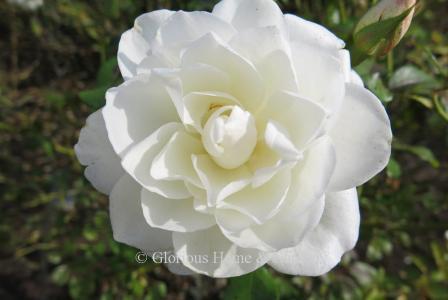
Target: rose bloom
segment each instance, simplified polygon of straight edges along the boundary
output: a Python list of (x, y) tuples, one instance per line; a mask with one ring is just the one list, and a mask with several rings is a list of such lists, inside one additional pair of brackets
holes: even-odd
[[(75, 149), (80, 162), (86, 166), (85, 177), (100, 191), (109, 195), (111, 223), (115, 240), (151, 253), (162, 251), (176, 255), (182, 263), (167, 264), (171, 271), (182, 274), (195, 272), (215, 277), (231, 277), (251, 272), (267, 263), (277, 271), (289, 274), (315, 276), (326, 273), (338, 263), (344, 253), (353, 248), (358, 238), (360, 218), (356, 186), (363, 184), (384, 168), (389, 159), (392, 135), (388, 116), (379, 99), (365, 88), (359, 76), (351, 70), (349, 53), (344, 49), (344, 42), (323, 27), (292, 15), (284, 15), (273, 0), (223, 0), (215, 6), (212, 13), (159, 10), (138, 16), (133, 28), (123, 34), (119, 43), (118, 60), (124, 83), (106, 93), (106, 105), (88, 118)], [(208, 257), (201, 261), (186, 259), (195, 256)]]

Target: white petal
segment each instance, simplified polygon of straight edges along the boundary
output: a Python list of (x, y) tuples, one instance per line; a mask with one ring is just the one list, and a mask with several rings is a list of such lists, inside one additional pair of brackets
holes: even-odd
[[(227, 237), (242, 247), (253, 247), (266, 251), (272, 251), (297, 245), (306, 233), (316, 225), (322, 214), (324, 194), (334, 169), (335, 157), (331, 141), (327, 136), (317, 139), (304, 154), (303, 158), (292, 171), (292, 177), (289, 191), (278, 213), (264, 224), (255, 225), (250, 218), (236, 212), (227, 212), (223, 213), (219, 210), (216, 211), (217, 222), (222, 228)], [(279, 236), (278, 232), (283, 232)]]
[(286, 25), (290, 35), (290, 39), (295, 42), (311, 44), (320, 47), (328, 48), (333, 50), (342, 49), (345, 45), (344, 41), (340, 39), (333, 34), (324, 27), (320, 25), (306, 20), (291, 14), (286, 14), (285, 17)]
[(159, 46), (157, 49), (157, 53), (162, 53), (165, 55), (169, 55), (173, 62), (178, 62), (181, 50), (189, 43), (208, 33), (212, 33), (225, 41), (229, 40), (235, 33), (234, 29), (231, 25), (210, 13), (202, 11), (184, 12), (186, 11), (178, 11), (170, 17), (167, 20), (160, 28), (158, 35), (159, 41), (158, 39)]
[(285, 52), (281, 51), (275, 51), (270, 54), (263, 59), (256, 67), (267, 85), (266, 90), (267, 95), (271, 95), (277, 91), (282, 90), (291, 92), (298, 93), (300, 89), (299, 90), (298, 80), (293, 67), (291, 59)]
[(389, 118), (383, 106), (380, 101), (376, 96), (366, 89), (357, 85), (348, 83), (346, 86), (346, 96), (336, 120), (333, 128), (331, 128), (329, 133), (335, 146), (336, 152), (336, 169), (330, 184), (330, 189), (334, 191), (342, 190), (363, 184), (383, 169), (387, 164), (390, 156), (391, 148), (392, 135)]
[(280, 124), (274, 121), (270, 120), (267, 123), (265, 131), (265, 141), (268, 146), (279, 154), (283, 158), (290, 160), (298, 160), (302, 158), (302, 153), (298, 150), (294, 144), (291, 139), (288, 131)]
[(223, 236), (218, 227), (214, 226), (209, 229), (190, 233), (173, 233), (173, 241), (176, 255), (183, 261), (184, 265), (198, 273), (218, 278), (239, 276), (251, 272), (264, 265), (270, 256), (256, 249), (242, 248), (238, 247)]
[(161, 23), (169, 17), (174, 12), (166, 10), (158, 10), (139, 16), (136, 20), (133, 28), (125, 32), (121, 37), (118, 50), (118, 64), (122, 75), (126, 80), (136, 75), (138, 65), (146, 56), (150, 52), (152, 41)]
[(170, 66), (170, 62), (166, 60), (167, 59), (158, 55), (153, 54), (149, 54), (143, 58), (136, 68), (136, 73), (139, 74), (150, 74), (154, 69), (165, 68), (169, 68)]
[(292, 62), (290, 56), (290, 48), (285, 38), (281, 33), (277, 27), (252, 28), (239, 33), (233, 37), (229, 44), (236, 51), (241, 55), (253, 63), (265, 82), (267, 93), (269, 95), (279, 90), (285, 90), (298, 92), (297, 85), (297, 79), (292, 66)]
[(303, 150), (307, 145), (311, 141), (320, 133), (327, 117), (325, 109), (318, 104), (292, 93), (281, 91), (271, 96), (264, 107), (256, 117), (258, 124), (258, 128), (263, 128), (268, 120), (273, 120), (287, 130), (290, 138), (293, 143), (299, 150)]
[(279, 213), (285, 219), (296, 217), (309, 208), (312, 204), (323, 196), (334, 170), (336, 161), (334, 148), (331, 140), (328, 136), (324, 136), (314, 141), (305, 153), (303, 158), (292, 171), (291, 187), (283, 207)]
[(236, 169), (228, 170), (220, 167), (211, 159), (209, 155), (193, 155), (192, 159), (194, 167), (199, 177), (204, 188), (207, 192), (207, 202), (209, 206), (215, 206), (218, 202), (232, 194), (241, 190), (246, 186), (250, 184), (251, 178), (251, 174), (246, 166), (242, 166)]
[(266, 143), (261, 139), (257, 144), (251, 157), (247, 163), (249, 170), (253, 173), (252, 184), (253, 187), (258, 187), (270, 180), (280, 169), (287, 166), (288, 161), (282, 160), (279, 154), (275, 151), (266, 145)]
[(194, 209), (199, 212), (214, 215), (215, 208), (213, 207), (208, 206), (207, 201), (207, 194), (206, 190), (203, 189), (191, 184), (187, 182), (185, 184), (189, 192), (190, 192), (194, 199), (193, 206), (194, 204)]
[(274, 1), (270, 0), (224, 0), (215, 5), (213, 10), (213, 14), (226, 21), (232, 24), (237, 30), (241, 31), (241, 30), (253, 27), (259, 27), (272, 26), (283, 27), (284, 25), (283, 15), (280, 9)]
[(208, 34), (192, 43), (184, 52), (182, 58), (182, 66), (185, 67), (199, 64), (205, 64), (213, 66), (221, 70), (227, 74), (230, 81), (230, 89), (226, 92), (234, 96), (244, 107), (248, 111), (255, 111), (263, 101), (265, 92), (262, 78), (259, 75), (253, 64), (220, 42), (213, 34)]
[(148, 224), (154, 227), (171, 231), (188, 232), (195, 231), (207, 228), (215, 224), (215, 220), (213, 216), (195, 211), (193, 208), (193, 198), (187, 199), (173, 199), (165, 198), (159, 195), (143, 189), (141, 193), (141, 205), (143, 209), (143, 214)]
[(123, 168), (138, 182), (145, 188), (152, 192), (157, 193), (167, 198), (176, 199), (182, 199), (190, 197), (190, 194), (186, 188), (183, 181), (176, 181), (158, 180), (151, 176), (150, 169), (153, 161), (170, 139), (174, 133), (182, 128), (181, 123), (169, 123), (164, 125), (148, 137), (133, 147), (127, 152), (122, 161)]
[(352, 70), (350, 74), (350, 82), (354, 84), (359, 86), (364, 87), (364, 83), (362, 79), (358, 73), (354, 70)]
[(167, 92), (167, 88), (173, 88), (174, 83), (156, 74), (141, 74), (125, 82), (118, 87), (110, 89), (106, 95), (106, 105), (102, 111), (108, 133), (109, 139), (116, 153), (123, 157), (129, 147), (139, 142), (148, 136), (162, 125), (171, 122), (179, 121), (177, 114), (170, 97)]
[(341, 59), (342, 64), (343, 66), (345, 77), (345, 82), (347, 83), (351, 83), (364, 87), (364, 85), (363, 81), (359, 75), (355, 70), (351, 69), (351, 59), (350, 54), (348, 50), (343, 49), (338, 51), (338, 53)]
[(114, 239), (118, 241), (140, 249), (148, 253), (155, 251), (162, 251), (172, 249), (172, 245), (171, 232), (151, 227), (147, 223), (143, 215), (140, 199), (141, 186), (128, 175), (124, 175), (118, 182), (113, 189), (110, 195), (110, 215)]
[[(295, 246), (300, 243), (304, 236), (318, 224), (322, 215), (324, 207), (324, 196), (316, 201), (306, 210), (299, 214), (294, 214), (294, 217), (284, 218), (282, 214), (278, 214), (263, 224), (253, 224), (252, 220), (236, 211), (230, 210), (217, 210), (216, 215), (217, 222), (226, 237), (241, 247), (248, 248), (256, 248), (263, 251), (271, 252)], [(281, 209), (289, 209), (284, 207)]]
[(290, 50), (287, 41), (278, 28), (273, 26), (266, 27), (252, 28), (243, 31), (239, 31), (235, 36), (233, 36), (229, 43), (230, 47), (244, 57), (255, 64), (257, 64), (267, 56), (273, 52), (282, 51), (288, 56)]
[(239, 105), (238, 100), (232, 96), (224, 93), (218, 92), (194, 92), (190, 93), (184, 97), (184, 114), (182, 117), (184, 123), (193, 126), (200, 134), (203, 131), (204, 119), (207, 113), (215, 107), (230, 105)]
[(190, 66), (186, 66), (181, 69), (179, 75), (182, 81), (183, 94), (186, 95), (193, 92), (228, 92), (230, 89), (230, 80), (227, 74), (223, 71), (216, 67), (210, 65), (198, 63)]
[(165, 265), (171, 273), (175, 273), (173, 274), (184, 276), (195, 275), (195, 272), (189, 269), (182, 263), (180, 259), (175, 256), (175, 254), (171, 254), (171, 253), (168, 255), (173, 255), (173, 257), (177, 258), (174, 260), (173, 258), (173, 262), (165, 262)]
[(226, 22), (224, 22), (219, 18), (212, 14), (204, 11), (194, 11), (192, 12), (178, 11), (173, 15), (172, 15), (164, 25), (160, 29), (160, 34), (163, 44), (168, 47), (178, 45), (187, 42), (195, 40), (208, 33), (212, 33), (224, 40), (228, 40), (235, 34), (235, 30)]
[(300, 244), (295, 247), (283, 249), (274, 254), (269, 264), (275, 269), (280, 272), (293, 275), (312, 276), (318, 276), (326, 273), (338, 264), (343, 254), (353, 248), (358, 238), (360, 217), (356, 189), (352, 189), (341, 192), (326, 194), (325, 207), (324, 212), (320, 222), (315, 229), (308, 233)]
[(332, 52), (324, 48), (296, 42), (292, 42), (292, 59), (297, 77), (299, 94), (305, 98), (320, 104), (331, 113), (335, 113), (338, 109), (343, 99), (345, 91), (345, 79), (344, 66), (339, 53), (334, 51)]
[(85, 175), (86, 177), (97, 190), (105, 194), (109, 194), (116, 182), (120, 179), (124, 172), (120, 164), (120, 159), (115, 153), (108, 139), (104, 120), (100, 111), (96, 111), (87, 118), (86, 126), (81, 130), (78, 143), (75, 146), (75, 152), (80, 163), (86, 166)]
[(136, 18), (134, 25), (135, 30), (149, 43), (154, 39), (160, 27), (168, 18), (172, 16), (176, 12), (172, 11), (163, 9), (162, 10), (158, 10), (143, 14)]
[(233, 209), (248, 216), (253, 219), (256, 223), (261, 224), (265, 222), (274, 216), (278, 212), (286, 197), (291, 183), (291, 171), (288, 169), (284, 169), (280, 171), (270, 180), (264, 184), (256, 188), (249, 186), (246, 187), (240, 191), (233, 194), (226, 198), (216, 206), (219, 208)]
[(193, 167), (191, 155), (196, 154), (203, 154), (204, 150), (202, 144), (198, 138), (189, 134), (182, 130), (176, 132), (171, 138), (165, 146), (155, 158), (150, 169), (151, 175), (154, 178), (158, 180), (184, 180), (201, 187), (201, 185), (199, 178)]

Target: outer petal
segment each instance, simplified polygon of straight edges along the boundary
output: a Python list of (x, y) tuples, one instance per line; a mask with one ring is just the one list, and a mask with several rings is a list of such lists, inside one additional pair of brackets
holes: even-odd
[(345, 91), (345, 80), (344, 65), (338, 52), (333, 52), (318, 46), (296, 42), (292, 42), (292, 58), (297, 78), (299, 89), (299, 94), (303, 97), (318, 103), (328, 110), (329, 113), (336, 113), (343, 100)]
[(122, 160), (122, 166), (131, 176), (145, 188), (152, 192), (157, 193), (162, 196), (173, 199), (182, 199), (190, 197), (190, 194), (185, 186), (184, 182), (181, 180), (174, 181), (158, 180), (153, 177), (149, 171), (154, 159), (176, 131), (182, 128), (181, 123), (169, 123), (164, 125), (147, 138), (142, 141), (130, 149)]
[(214, 226), (209, 229), (190, 233), (173, 233), (173, 242), (176, 255), (181, 259), (185, 266), (199, 273), (214, 277), (230, 277), (239, 276), (253, 271), (265, 264), (270, 255), (264, 255), (261, 251), (254, 249), (238, 247), (223, 236), (218, 227)]
[(342, 49), (345, 45), (344, 41), (340, 39), (324, 27), (320, 25), (306, 20), (291, 14), (285, 14), (285, 20), (291, 41), (295, 42), (311, 44), (319, 47), (323, 47), (332, 50)]
[(390, 156), (391, 148), (392, 135), (390, 123), (388, 116), (383, 106), (380, 101), (376, 96), (366, 89), (357, 85), (348, 83), (346, 86), (346, 96), (333, 128), (331, 128), (329, 134), (333, 141), (336, 151), (336, 158), (337, 162), (335, 172), (330, 183), (330, 189), (334, 191), (342, 190), (363, 184), (379, 172), (386, 166)]
[(362, 79), (359, 75), (355, 70), (351, 69), (351, 61), (350, 54), (348, 50), (343, 49), (338, 52), (342, 62), (346, 79), (346, 83), (351, 83), (364, 87), (364, 84)]
[(141, 193), (141, 203), (143, 210), (143, 214), (148, 224), (154, 227), (171, 231), (188, 232), (204, 229), (214, 225), (215, 223), (213, 216), (195, 211), (193, 207), (193, 198), (176, 200), (165, 198), (159, 195), (143, 189)]
[(295, 247), (281, 250), (274, 254), (269, 264), (275, 269), (280, 272), (293, 275), (314, 276), (323, 275), (334, 267), (340, 260), (343, 254), (353, 248), (358, 238), (360, 217), (356, 189), (352, 189), (340, 192), (327, 194), (326, 196), (324, 213), (320, 222), (304, 239), (300, 244)]
[(149, 226), (145, 220), (140, 203), (140, 192), (141, 188), (139, 184), (134, 181), (130, 176), (124, 175), (115, 186), (112, 191), (110, 197), (110, 214), (114, 238), (118, 241), (140, 249), (146, 252), (161, 251), (172, 249), (171, 232), (155, 228)]
[(178, 63), (181, 49), (185, 47), (190, 42), (195, 40), (208, 33), (212, 33), (225, 41), (229, 40), (234, 35), (235, 31), (231, 25), (210, 13), (201, 11), (188, 12), (182, 11), (178, 11), (167, 19), (167, 20), (160, 28), (158, 34), (158, 43), (157, 52), (170, 57), (174, 63)]
[(171, 272), (178, 275), (184, 276), (195, 275), (195, 272), (189, 269), (181, 262), (179, 258), (173, 254), (169, 253), (172, 255), (177, 259), (173, 262), (169, 262), (165, 263), (165, 265), (168, 269)]
[(151, 44), (160, 25), (174, 12), (166, 10), (159, 10), (144, 14), (137, 18), (133, 28), (125, 32), (121, 37), (118, 50), (118, 64), (121, 72), (124, 79), (128, 79), (136, 75), (138, 65), (149, 53), (151, 49)]
[(75, 146), (75, 152), (81, 164), (87, 166), (85, 173), (86, 177), (97, 190), (105, 194), (109, 194), (116, 182), (120, 179), (124, 172), (120, 164), (120, 159), (115, 153), (108, 139), (104, 120), (100, 111), (96, 111), (87, 118), (86, 125), (81, 131), (78, 143)]
[(213, 14), (230, 23), (239, 31), (253, 27), (259, 27), (272, 26), (283, 27), (284, 25), (283, 14), (275, 2), (271, 0), (224, 0), (215, 5), (213, 10)]
[(166, 123), (179, 121), (176, 110), (167, 92), (167, 88), (173, 89), (180, 88), (174, 80), (168, 79), (155, 74), (141, 74), (125, 82), (118, 87), (110, 89), (106, 95), (106, 105), (103, 109), (103, 114), (110, 141), (116, 153), (123, 157), (126, 151), (132, 146), (144, 139), (161, 126)]
[(233, 210), (217, 210), (216, 215), (217, 223), (226, 237), (241, 247), (248, 248), (256, 248), (263, 251), (273, 252), (286, 248), (293, 247), (300, 243), (304, 236), (318, 224), (322, 215), (324, 207), (324, 196), (316, 201), (306, 210), (299, 214), (296, 213), (293, 218), (283, 218), (283, 215), (278, 214), (263, 224), (254, 224), (253, 220), (238, 212)]
[(300, 214), (307, 209), (316, 201), (324, 195), (336, 164), (335, 151), (331, 140), (327, 135), (316, 140), (308, 149), (304, 154), (304, 157), (293, 170), (293, 176), (291, 184), (291, 189), (284, 206), (279, 213), (284, 219), (288, 219), (293, 218)]

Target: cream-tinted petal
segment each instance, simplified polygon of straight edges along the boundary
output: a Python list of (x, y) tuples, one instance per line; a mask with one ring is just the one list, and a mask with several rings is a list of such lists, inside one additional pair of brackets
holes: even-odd
[(81, 164), (87, 167), (84, 174), (91, 184), (99, 191), (105, 194), (109, 194), (116, 183), (124, 173), (120, 163), (120, 159), (115, 153), (108, 139), (104, 120), (100, 110), (98, 110), (92, 114), (87, 118), (86, 125), (81, 131), (78, 141), (74, 148), (77, 157)]
[(239, 31), (254, 27), (258, 27), (275, 26), (280, 28), (284, 28), (284, 22), (283, 13), (275, 2), (271, 0), (222, 0), (213, 8), (213, 14), (230, 23)]
[(190, 232), (208, 228), (216, 223), (213, 216), (197, 212), (193, 207), (193, 198), (185, 199), (173, 199), (165, 198), (159, 195), (144, 189), (141, 192), (141, 205), (146, 222), (153, 227), (171, 231), (182, 232)]
[(234, 51), (212, 34), (207, 34), (190, 45), (184, 52), (182, 58), (182, 67), (186, 67), (199, 64), (204, 64), (213, 66), (226, 73), (229, 79), (229, 89), (227, 92), (236, 98), (243, 105), (244, 109), (251, 112), (255, 111), (264, 100), (265, 92), (263, 81), (258, 72), (252, 63)]
[(140, 249), (148, 253), (156, 251), (165, 251), (173, 248), (171, 237), (172, 232), (152, 227), (145, 220), (140, 202), (140, 196), (141, 186), (130, 177), (126, 173), (118, 182), (114, 187), (110, 195), (110, 215), (114, 239), (118, 241)]
[(201, 154), (205, 152), (199, 139), (183, 130), (180, 130), (173, 134), (173, 135), (157, 156), (154, 159), (150, 169), (151, 176), (158, 180), (184, 180), (201, 187), (201, 185), (199, 178), (193, 166), (191, 157), (195, 154)]
[(335, 146), (336, 154), (336, 168), (330, 183), (330, 189), (334, 191), (344, 190), (350, 188), (361, 185), (370, 179), (384, 168), (388, 163), (391, 151), (392, 133), (389, 119), (386, 111), (380, 101), (373, 93), (362, 87), (351, 83), (346, 84), (346, 96), (333, 127), (329, 130), (329, 135), (332, 139)]
[(166, 88), (180, 88), (175, 83), (155, 74), (143, 74), (136, 76), (117, 87), (108, 90), (106, 97), (106, 105), (102, 111), (108, 134), (109, 139), (116, 153), (122, 157), (131, 146), (139, 142), (163, 125), (170, 122), (175, 122), (179, 120), (175, 109)]
[(335, 193), (330, 193), (326, 195), (324, 212), (320, 222), (312, 231), (307, 234), (301, 243), (294, 247), (281, 250), (275, 253), (269, 263), (273, 268), (280, 272), (293, 275), (310, 276), (319, 276), (325, 274), (338, 264), (341, 259), (342, 255), (353, 248), (358, 238), (360, 218), (359, 212), (358, 199), (355, 188), (348, 190)]
[(202, 185), (207, 192), (207, 202), (209, 206), (214, 206), (228, 196), (241, 190), (251, 183), (251, 174), (246, 166), (242, 166), (236, 169), (228, 170), (220, 167), (211, 159), (209, 155), (193, 155), (192, 159), (194, 167), (201, 181)]
[(262, 266), (269, 260), (270, 255), (255, 249), (245, 248), (241, 248), (232, 243), (222, 234), (216, 225), (208, 229), (200, 231), (188, 233), (183, 233), (177, 232), (173, 233), (173, 242), (176, 254), (183, 262), (186, 267), (198, 273), (218, 278), (231, 277), (243, 275), (253, 271)]
[(180, 199), (187, 198), (191, 196), (186, 187), (183, 180), (158, 180), (151, 176), (150, 169), (155, 158), (171, 138), (175, 132), (183, 128), (180, 123), (167, 123), (141, 142), (134, 146), (127, 152), (122, 161), (123, 168), (138, 182), (145, 188), (152, 192), (160, 194), (161, 196), (173, 199)]

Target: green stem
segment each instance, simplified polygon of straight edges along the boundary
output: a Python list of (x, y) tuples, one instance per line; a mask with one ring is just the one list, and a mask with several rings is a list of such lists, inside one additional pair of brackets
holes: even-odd
[(394, 61), (393, 50), (391, 50), (387, 55), (387, 68), (389, 77), (391, 77), (393, 73), (394, 69)]
[(440, 100), (439, 96), (435, 95), (433, 98), (434, 105), (438, 113), (444, 120), (448, 122), (448, 112), (444, 109), (443, 105)]
[(342, 24), (343, 23), (345, 23), (347, 19), (347, 15), (345, 5), (345, 1), (343, 0), (339, 0), (338, 2), (340, 14)]

